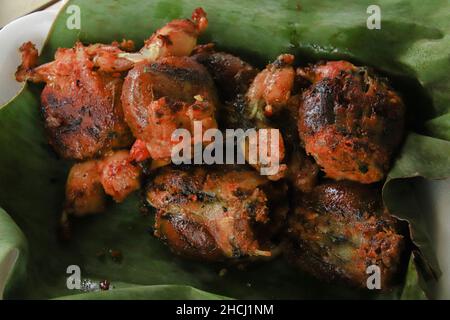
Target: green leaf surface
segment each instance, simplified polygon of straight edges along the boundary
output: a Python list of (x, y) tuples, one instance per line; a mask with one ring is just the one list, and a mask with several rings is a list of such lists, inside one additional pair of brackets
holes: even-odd
[[(347, 59), (356, 63), (371, 66), (393, 79), (393, 85), (402, 92), (408, 107), (410, 129), (415, 132), (408, 135), (384, 187), (383, 194), (385, 203), (396, 216), (409, 221), (413, 238), (420, 250), (418, 267), (425, 286), (440, 273), (429, 231), (425, 226), (427, 210), (411, 203), (422, 195), (413, 193), (411, 185), (418, 176), (430, 179), (450, 177), (450, 135), (449, 131), (450, 91), (450, 2), (446, 0), (415, 1), (399, 0), (377, 0), (382, 12), (381, 30), (368, 30), (366, 26), (367, 10), (372, 1), (296, 0), (263, 1), (133, 0), (72, 0), (68, 5), (78, 5), (81, 10), (81, 30), (70, 30), (65, 26), (68, 15), (63, 8), (53, 27), (43, 51), (41, 62), (50, 61), (57, 47), (71, 47), (77, 39), (86, 43), (107, 42), (124, 38), (135, 40), (138, 46), (156, 29), (174, 18), (189, 17), (195, 7), (202, 6), (208, 13), (210, 27), (201, 42), (214, 41), (220, 49), (237, 53), (260, 67), (282, 52), (293, 52), (301, 63), (323, 59)], [(244, 270), (228, 265), (226, 275), (219, 276), (222, 265), (183, 260), (171, 254), (166, 247), (149, 235), (153, 217), (139, 215), (140, 196), (136, 194), (120, 205), (113, 205), (102, 215), (79, 220), (75, 227), (73, 240), (65, 245), (57, 240), (56, 229), (63, 199), (65, 178), (70, 164), (57, 158), (47, 143), (39, 110), (39, 94), (41, 87), (29, 85), (14, 100), (0, 110), (0, 205), (12, 218), (0, 210), (0, 267), (11, 262), (11, 250), (17, 249), (18, 254), (3, 293), (6, 298), (90, 298), (100, 299), (145, 298), (219, 298), (223, 296), (234, 298), (392, 298), (409, 297), (412, 289), (419, 290), (416, 282), (410, 280), (411, 264), (407, 276), (407, 287), (383, 295), (357, 291), (321, 283), (297, 271), (280, 259), (268, 263), (251, 265)], [(82, 278), (96, 280), (109, 279), (115, 288), (111, 291), (86, 293), (66, 289), (66, 268), (73, 264), (81, 266)], [(124, 254), (121, 262), (114, 262), (108, 256), (101, 258), (98, 253), (118, 249)]]
[(6, 286), (6, 290), (11, 290), (11, 287), (23, 284), (23, 280), (26, 276), (26, 265), (27, 247), (25, 238), (20, 230), (8, 214), (0, 208), (0, 299), (2, 299)]
[(188, 286), (174, 285), (154, 285), (152, 286), (131, 286), (105, 291), (90, 292), (88, 293), (78, 294), (57, 298), (64, 300), (90, 300), (94, 299), (111, 300), (157, 300), (161, 299), (168, 300), (212, 300), (210, 299), (219, 300), (229, 300), (229, 298), (222, 296), (209, 293)]
[(418, 272), (412, 255), (408, 265), (407, 275), (406, 276), (405, 283), (401, 297), (402, 300), (425, 300), (426, 298), (424, 293), (421, 289), (419, 285), (419, 279)]

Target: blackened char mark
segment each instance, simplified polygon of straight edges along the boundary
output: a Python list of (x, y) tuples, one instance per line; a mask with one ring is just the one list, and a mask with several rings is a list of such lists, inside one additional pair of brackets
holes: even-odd
[(313, 88), (312, 92), (306, 91), (304, 95), (303, 106), (303, 110), (305, 122), (309, 130), (309, 133), (313, 134), (321, 130), (325, 126), (335, 123), (335, 114), (334, 109), (337, 85), (335, 80), (331, 79), (324, 79)]
[(163, 74), (177, 81), (194, 83), (200, 85), (209, 85), (209, 79), (200, 72), (196, 70), (189, 68), (181, 68), (171, 65), (158, 62), (153, 62), (148, 67), (152, 72)]

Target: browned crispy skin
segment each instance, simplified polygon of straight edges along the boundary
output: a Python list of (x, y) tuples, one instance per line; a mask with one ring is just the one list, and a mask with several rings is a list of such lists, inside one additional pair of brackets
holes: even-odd
[(125, 118), (136, 138), (144, 141), (153, 159), (165, 159), (170, 158), (172, 145), (176, 143), (171, 141), (171, 135), (176, 128), (184, 128), (193, 133), (193, 121), (202, 121), (203, 130), (217, 127), (215, 119), (215, 110), (217, 101), (214, 84), (206, 69), (201, 65), (188, 57), (177, 57), (173, 56), (160, 59), (154, 62), (138, 62), (126, 77), (122, 93), (122, 100), (124, 108)]
[(32, 42), (23, 43), (19, 50), (21, 53), (22, 64), (19, 66), (15, 75), (17, 81), (21, 82), (27, 80), (27, 77), (32, 70), (38, 63), (38, 51)]
[(328, 177), (338, 180), (345, 179), (368, 183), (376, 182), (384, 178), (389, 166), (393, 152), (402, 140), (403, 133), (405, 108), (401, 99), (388, 85), (385, 81), (373, 75), (368, 69), (354, 66), (347, 62), (338, 61), (319, 64), (301, 71), (313, 83), (309, 89), (304, 91), (300, 105), (298, 127), (300, 135), (307, 153), (313, 156), (317, 162), (323, 169)]
[(155, 235), (169, 245), (172, 251), (180, 255), (190, 258), (202, 259), (211, 261), (223, 259), (223, 255), (216, 243), (214, 238), (208, 229), (204, 225), (202, 221), (197, 221), (195, 214), (187, 220), (185, 216), (176, 214), (167, 214), (162, 211), (158, 211), (156, 216), (155, 229)]
[(398, 223), (383, 207), (379, 192), (371, 186), (363, 185), (352, 182), (333, 182), (329, 181), (315, 187), (311, 193), (299, 195), (299, 200), (289, 221), (289, 226), (287, 234), (288, 257), (303, 270), (320, 279), (330, 282), (337, 281), (356, 287), (366, 288), (366, 281), (369, 276), (366, 272), (367, 266), (376, 265), (381, 268), (381, 289), (386, 290), (393, 284), (398, 271), (405, 243), (403, 236), (399, 234)]
[[(253, 66), (237, 57), (227, 53), (214, 51), (211, 44), (196, 47), (195, 54), (191, 57), (206, 66), (219, 89), (221, 101), (223, 105), (218, 114), (219, 121), (222, 129), (235, 128), (249, 129), (247, 128), (267, 129), (273, 127), (264, 113), (264, 107), (269, 103), (279, 107), (285, 105), (290, 96), (294, 71), (290, 65), (294, 57), (290, 55), (282, 55), (260, 73)], [(283, 137), (280, 133), (279, 138), (278, 160), (281, 164), (277, 173), (267, 177), (274, 181), (281, 179), (286, 174), (286, 166), (283, 162), (285, 149)], [(264, 166), (260, 163), (251, 164), (256, 170), (260, 170)], [(272, 158), (276, 154), (271, 152), (268, 156), (269, 163), (273, 163)], [(264, 141), (257, 141), (258, 145), (270, 142), (270, 137)]]
[(133, 67), (133, 62), (127, 59), (119, 57), (120, 55), (125, 53), (126, 51), (130, 51), (134, 49), (134, 45), (133, 41), (124, 39), (121, 43), (114, 42), (110, 45), (100, 44), (98, 43), (89, 45), (85, 49), (86, 52), (92, 60), (95, 66), (99, 68), (102, 72), (113, 73), (127, 71)]
[(290, 182), (293, 187), (303, 192), (311, 192), (316, 184), (318, 179), (319, 168), (313, 159), (305, 154), (305, 151), (301, 148), (295, 148), (290, 151), (289, 156), (287, 160), (287, 171), (285, 174), (286, 179)]
[(131, 193), (140, 188), (141, 184), (140, 180), (142, 171), (140, 167), (130, 161), (130, 155), (128, 150), (120, 150), (118, 151), (108, 153), (103, 159), (99, 160), (100, 181), (106, 193), (112, 197), (117, 202), (123, 202)]
[(218, 117), (220, 126), (225, 129), (230, 128), (240, 128), (247, 129), (262, 123), (257, 123), (254, 118), (250, 117), (248, 102), (245, 96), (253, 80), (259, 71), (248, 63), (237, 57), (228, 53), (214, 51), (212, 44), (208, 44), (203, 46), (197, 46), (195, 53), (192, 58), (205, 66), (212, 77), (218, 89), (219, 96), (222, 105), (218, 113)]
[(116, 202), (123, 202), (129, 194), (140, 188), (142, 169), (131, 161), (128, 150), (120, 150), (107, 153), (103, 158), (96, 160), (90, 160), (74, 164), (69, 173), (66, 184), (66, 196), (64, 210), (65, 214), (79, 216), (83, 216), (89, 214), (101, 213), (105, 210), (106, 200), (106, 195), (110, 195)]
[(66, 195), (64, 211), (70, 215), (81, 216), (103, 212), (105, 210), (106, 202), (105, 193), (100, 182), (99, 165), (98, 161), (94, 160), (90, 160), (84, 162), (75, 164), (70, 171), (67, 179), (65, 196)]
[(294, 84), (295, 78), (295, 72), (293, 66), (295, 56), (288, 54), (281, 54), (271, 64), (267, 65), (265, 69), (258, 73), (254, 79), (246, 95), (250, 107), (250, 111), (255, 118), (259, 119), (265, 116), (270, 117), (277, 113), (284, 108), (290, 99)]
[(199, 167), (182, 170), (168, 167), (162, 169), (147, 187), (147, 199), (150, 204), (157, 209), (155, 228), (155, 235), (165, 241), (175, 253), (185, 256), (209, 260), (221, 260), (227, 258), (236, 258), (250, 256), (270, 256), (270, 251), (263, 247), (256, 234), (256, 227), (265, 230), (262, 243), (281, 227), (278, 219), (283, 220), (287, 208), (275, 213), (270, 210), (273, 204), (280, 205), (279, 203), (269, 201), (263, 186), (268, 181), (252, 171), (246, 170), (228, 170), (224, 168), (217, 170)]
[(137, 53), (126, 55), (120, 55), (134, 62), (142, 61), (143, 59), (149, 61), (155, 61), (163, 57), (176, 56), (180, 57), (185, 56), (189, 56), (197, 44), (197, 37), (204, 32), (208, 25), (207, 13), (201, 8), (195, 8), (190, 19), (176, 19), (169, 22), (161, 28), (156, 31), (150, 38), (146, 40), (143, 48)]
[(289, 182), (292, 187), (303, 192), (310, 192), (316, 184), (318, 179), (319, 170), (318, 166), (312, 157), (307, 155), (304, 149), (301, 145), (299, 138), (297, 126), (298, 120), (298, 115), (299, 95), (292, 95), (285, 108), (273, 116), (273, 120), (276, 126), (280, 128), (285, 142), (285, 147), (287, 170), (285, 177)]
[(129, 146), (132, 141), (130, 132), (124, 120), (120, 97), (123, 79), (94, 70), (92, 62), (82, 44), (78, 43), (72, 49), (58, 49), (54, 61), (32, 69), (27, 67), (24, 75), (23, 67), (19, 67), (17, 75), (18, 80), (25, 79), (36, 82), (47, 82), (41, 95), (42, 112), (49, 141), (59, 155), (64, 158), (82, 160), (98, 156), (114, 148)]
[(197, 46), (192, 58), (206, 67), (208, 71), (211, 75), (218, 89), (219, 97), (223, 106), (219, 109), (218, 116), (219, 123), (223, 129), (232, 128), (241, 128), (246, 129), (256, 126), (255, 120), (250, 118), (248, 110), (248, 102), (245, 96), (253, 80), (259, 71), (248, 63), (236, 56), (223, 52), (215, 52), (212, 44)]
[(208, 47), (202, 50), (201, 48), (206, 46), (200, 46), (192, 57), (192, 58), (206, 67), (211, 75), (219, 91), (220, 97), (223, 103), (232, 102), (238, 94), (245, 94), (250, 86), (251, 82), (257, 74), (258, 70), (238, 57), (228, 53), (222, 52), (216, 52)]

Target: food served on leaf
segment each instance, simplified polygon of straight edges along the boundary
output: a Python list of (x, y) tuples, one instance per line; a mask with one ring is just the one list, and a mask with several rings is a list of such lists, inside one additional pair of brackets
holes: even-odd
[(143, 61), (155, 61), (162, 57), (173, 56), (189, 56), (197, 44), (197, 39), (200, 34), (204, 32), (208, 25), (206, 14), (201, 8), (196, 8), (192, 14), (192, 20), (186, 19), (176, 19), (171, 21), (160, 29), (154, 32), (150, 38), (146, 40), (143, 47), (136, 53), (132, 53), (134, 46), (134, 42), (125, 40), (120, 43), (114, 43), (115, 45), (94, 44), (88, 46), (86, 51), (92, 58), (94, 65), (103, 71), (111, 73), (127, 71), (133, 67), (135, 63)]
[(274, 62), (270, 64), (256, 76), (247, 93), (247, 97), (250, 109), (250, 116), (258, 119), (263, 119), (263, 115), (269, 117), (276, 113), (288, 103), (294, 83), (295, 76), (295, 72), (292, 65), (294, 61), (294, 56), (289, 54), (281, 54)]
[(258, 126), (250, 115), (249, 107), (245, 96), (253, 80), (258, 73), (258, 69), (247, 62), (238, 57), (228, 53), (215, 51), (213, 44), (202, 45), (197, 46), (191, 58), (205, 66), (212, 77), (217, 88), (221, 106), (218, 111), (217, 117), (221, 129), (234, 128), (241, 128), (246, 129)]
[(213, 260), (259, 256), (271, 256), (270, 245), (270, 235), (276, 233), (280, 228), (288, 207), (276, 197), (285, 196), (273, 188), (267, 179), (250, 170), (244, 169), (214, 168), (195, 167), (186, 170), (165, 167), (153, 178), (146, 189), (147, 200), (156, 210), (155, 235), (166, 242), (175, 253), (185, 256)]
[(137, 53), (124, 53), (119, 55), (120, 58), (125, 58), (134, 62), (138, 62), (143, 60), (150, 61), (155, 61), (162, 57), (173, 56), (189, 56), (197, 44), (197, 39), (201, 33), (205, 31), (208, 25), (206, 14), (202, 8), (196, 8), (192, 14), (192, 20), (186, 19), (176, 19), (171, 21), (153, 34), (145, 43), (143, 48)]
[(368, 68), (355, 66), (348, 62), (342, 61), (336, 61), (317, 64), (300, 70), (300, 75), (311, 81), (312, 85), (304, 92), (300, 103), (298, 127), (300, 135), (307, 153), (313, 156), (317, 162), (323, 169), (328, 177), (338, 180), (344, 179), (367, 183), (377, 182), (384, 178), (389, 168), (393, 154), (403, 138), (405, 108), (401, 98), (384, 80), (374, 75)]
[(355, 287), (367, 288), (368, 267), (374, 265), (380, 268), (381, 289), (388, 289), (395, 282), (395, 278), (400, 270), (400, 264), (405, 242), (404, 238), (399, 232), (399, 225), (395, 218), (391, 217), (382, 204), (381, 195), (374, 187), (347, 181), (343, 182), (327, 181), (315, 187), (309, 194), (300, 194), (293, 213), (290, 217), (288, 229), (286, 234), (289, 259), (302, 269), (320, 279), (330, 282), (335, 281), (342, 282)]
[(296, 79), (294, 83), (294, 88), (292, 94), (285, 106), (277, 113), (270, 118), (275, 127), (279, 127), (284, 140), (286, 169), (284, 175), (285, 179), (289, 182), (292, 189), (296, 189), (302, 192), (310, 192), (317, 182), (319, 174), (319, 167), (313, 158), (307, 155), (300, 142), (297, 125), (298, 121), (298, 109), (300, 94), (298, 90), (302, 88), (303, 84)]
[[(197, 47), (193, 58), (205, 65), (212, 76), (219, 90), (219, 94), (222, 106), (218, 113), (218, 118), (222, 128), (239, 128), (244, 130), (249, 128), (264, 129), (272, 129), (273, 125), (269, 118), (273, 115), (272, 104), (278, 110), (286, 106), (291, 95), (295, 74), (292, 64), (294, 59), (293, 55), (280, 55), (274, 62), (270, 64), (262, 71), (258, 73), (257, 69), (241, 59), (228, 53), (214, 51), (212, 44)], [(259, 136), (253, 144), (258, 149), (263, 145), (271, 145), (272, 139), (278, 139), (278, 147), (274, 150), (268, 147), (264, 161), (260, 159), (255, 163), (249, 162), (248, 153), (251, 144), (247, 139), (239, 146), (244, 153), (247, 161), (257, 170), (272, 166), (274, 157), (280, 163), (284, 160), (284, 143), (282, 134), (275, 135), (271, 130), (265, 135)], [(272, 180), (279, 180), (284, 176), (287, 168), (285, 164), (280, 164), (277, 173), (267, 176)]]
[[(49, 142), (63, 159), (77, 159), (67, 178), (65, 203), (61, 223), (66, 228), (70, 216), (82, 216), (103, 212), (107, 205), (107, 195), (119, 204), (145, 183), (145, 200), (155, 211), (155, 235), (181, 256), (212, 261), (239, 261), (254, 257), (273, 257), (282, 238), (291, 261), (320, 279), (343, 282), (356, 287), (365, 287), (368, 265), (381, 267), (382, 288), (390, 287), (401, 267), (401, 258), (407, 247), (407, 239), (402, 236), (397, 222), (382, 205), (377, 185), (366, 185), (382, 180), (388, 171), (393, 155), (402, 140), (405, 108), (399, 95), (382, 79), (376, 76), (368, 69), (343, 61), (324, 62), (295, 70), (295, 56), (282, 53), (261, 71), (236, 55), (216, 50), (212, 44), (197, 45), (197, 39), (209, 24), (205, 13), (201, 8), (194, 10), (191, 20), (173, 20), (155, 32), (136, 53), (132, 41), (85, 45), (78, 43), (71, 49), (58, 49), (54, 61), (37, 67), (38, 53), (30, 42), (22, 46), (22, 64), (15, 75), (18, 81), (46, 82), (41, 96), (42, 108)], [(204, 132), (209, 129), (220, 129), (222, 134), (228, 129), (255, 129), (257, 140), (243, 140), (236, 148), (245, 148), (244, 157), (250, 165), (178, 166), (171, 163), (173, 149), (180, 142), (173, 139), (174, 130), (183, 129), (192, 134), (190, 144), (194, 144), (196, 124)], [(256, 144), (255, 150), (266, 147), (266, 155), (259, 153), (256, 162), (251, 161), (251, 143)], [(265, 175), (256, 171), (275, 164), (278, 171)], [(328, 179), (321, 177), (320, 168)]]
[(115, 148), (121, 148), (129, 146), (133, 140), (129, 129), (124, 120), (120, 97), (123, 81), (119, 75), (114, 75), (95, 70), (91, 58), (82, 44), (78, 42), (73, 48), (65, 49), (61, 48), (57, 50), (54, 61), (35, 67), (38, 56), (37, 51), (29, 41), (21, 47), (23, 62), (16, 74), (17, 80), (22, 81), (42, 82), (46, 83), (41, 95), (42, 111), (49, 142), (61, 157), (68, 159), (84, 160), (98, 156)]
[(107, 195), (111, 196), (116, 202), (123, 202), (129, 194), (140, 188), (141, 184), (141, 178), (142, 170), (140, 166), (130, 160), (130, 156), (128, 150), (119, 150), (121, 151), (112, 152), (108, 154), (102, 159), (99, 160), (100, 176), (100, 181)]
[(105, 210), (106, 196), (100, 180), (100, 171), (98, 160), (89, 160), (74, 165), (71, 169), (68, 176), (66, 184), (65, 201), (64, 212), (69, 215), (82, 216), (90, 214), (102, 212)]
[(140, 167), (130, 161), (130, 156), (128, 150), (120, 150), (106, 154), (103, 158), (96, 160), (90, 160), (73, 165), (69, 173), (66, 184), (66, 196), (64, 212), (69, 215), (81, 216), (91, 214), (103, 212), (105, 209), (106, 199), (106, 195), (110, 196), (117, 202), (121, 202), (132, 192), (140, 188), (140, 182), (142, 171)]
[[(281, 109), (286, 108), (293, 90), (295, 76), (295, 72), (292, 65), (294, 61), (294, 56), (289, 54), (283, 54), (277, 57), (278, 58), (255, 76), (245, 96), (244, 116), (254, 122), (257, 128), (271, 128), (273, 125), (269, 119), (275, 114), (279, 113)], [(268, 166), (271, 166), (273, 154), (275, 151), (279, 162), (284, 161), (285, 151), (283, 136), (279, 133), (279, 148), (276, 150), (271, 150), (267, 152), (269, 161)], [(274, 180), (280, 179), (286, 175), (287, 169), (286, 164), (281, 164), (279, 168), (278, 173), (269, 175), (269, 179)], [(268, 134), (266, 140), (258, 139), (258, 149), (262, 144), (267, 145), (271, 145), (271, 141), (275, 138)], [(266, 165), (260, 160), (254, 167), (258, 170)]]
[(230, 128), (247, 128), (251, 127), (262, 128), (269, 128), (272, 126), (270, 117), (288, 106), (294, 85), (295, 73), (293, 66), (294, 56), (289, 54), (283, 54), (277, 57), (275, 61), (266, 66), (266, 68), (259, 72), (248, 63), (233, 55), (205, 49), (194, 55), (194, 58), (205, 65), (212, 74), (221, 93), (222, 101), (224, 108), (221, 117), (222, 121)]
[(248, 90), (251, 83), (259, 71), (254, 67), (240, 58), (229, 53), (217, 51), (213, 50), (215, 45), (211, 44), (197, 46), (193, 53), (192, 58), (206, 67), (208, 71), (211, 75), (218, 89), (219, 96), (223, 104), (229, 103), (234, 101), (238, 95), (244, 95)]
[(300, 142), (297, 126), (298, 120), (298, 113), (299, 93), (292, 91), (292, 94), (284, 107), (271, 117), (271, 122), (273, 126), (279, 128), (283, 138), (285, 170), (283, 174), (285, 179), (289, 182), (291, 189), (296, 189), (302, 192), (310, 192), (317, 182), (319, 174), (319, 167), (312, 157), (308, 156), (305, 151)]
[[(202, 131), (217, 127), (215, 116), (216, 108), (218, 103), (215, 88), (210, 75), (204, 67), (189, 57), (197, 43), (197, 38), (207, 27), (208, 23), (205, 12), (200, 8), (196, 8), (192, 15), (192, 19), (174, 20), (155, 32), (145, 43), (144, 47), (137, 53), (120, 53), (112, 57), (120, 62), (123, 58), (134, 62), (134, 67), (127, 75), (122, 92), (122, 100), (124, 107), (125, 118), (137, 140), (136, 151), (140, 148), (141, 160), (144, 154), (162, 164), (169, 162), (173, 145), (179, 143), (171, 138), (175, 129), (187, 129), (192, 133), (195, 121), (201, 122)], [(148, 150), (143, 150), (144, 145)]]
[(130, 42), (125, 41), (120, 45), (116, 43), (112, 45), (95, 44), (86, 47), (79, 43), (69, 49), (58, 49), (55, 55), (55, 61), (36, 67), (38, 60), (38, 53), (33, 44), (28, 42), (21, 47), (22, 63), (16, 74), (16, 79), (20, 81), (45, 82), (46, 84), (41, 96), (43, 113), (50, 143), (61, 157), (69, 159), (83, 160), (99, 156), (114, 148), (128, 147), (132, 141), (128, 127), (124, 121), (121, 103), (122, 80), (119, 72), (126, 71), (134, 66), (134, 62), (145, 61), (153, 61), (166, 56), (182, 56), (189, 55), (195, 46), (198, 35), (206, 29), (207, 25), (206, 15), (202, 9), (196, 9), (193, 14), (193, 21), (186, 19), (172, 21), (156, 32), (147, 41), (139, 53), (128, 53), (120, 49), (131, 49), (135, 46)]
[(194, 126), (194, 121), (198, 121), (201, 125), (203, 132), (211, 128), (216, 128), (215, 111), (218, 104), (213, 80), (205, 68), (200, 64), (188, 57), (181, 57), (172, 56), (162, 58), (153, 62), (139, 62), (128, 74), (125, 80), (122, 93), (122, 99), (125, 117), (135, 137), (145, 143), (151, 158), (157, 160), (170, 160), (172, 148), (179, 142), (171, 139), (173, 132), (177, 129), (186, 129), (193, 134)]

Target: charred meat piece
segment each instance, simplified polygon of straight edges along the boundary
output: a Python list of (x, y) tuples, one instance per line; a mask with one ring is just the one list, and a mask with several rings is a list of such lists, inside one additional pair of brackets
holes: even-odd
[(104, 72), (111, 73), (122, 72), (127, 71), (133, 67), (134, 63), (126, 58), (122, 58), (121, 55), (126, 53), (126, 51), (130, 51), (134, 50), (134, 42), (130, 40), (124, 40), (120, 43), (114, 41), (111, 45), (107, 45), (98, 43), (92, 44), (86, 47), (86, 52), (91, 59), (95, 67), (99, 70)]
[(297, 125), (298, 121), (298, 106), (300, 98), (298, 94), (291, 96), (285, 107), (272, 117), (273, 122), (276, 127), (279, 127), (283, 137), (285, 146), (285, 161), (287, 166), (285, 174), (285, 177), (292, 187), (303, 192), (310, 192), (317, 182), (318, 178), (319, 170), (318, 166), (312, 157), (307, 155), (300, 142)]
[(199, 121), (204, 131), (210, 128), (216, 128), (215, 111), (217, 100), (213, 81), (205, 68), (201, 65), (188, 57), (177, 57), (173, 56), (160, 59), (154, 62), (138, 62), (126, 77), (122, 93), (122, 101), (126, 120), (136, 138), (145, 142), (151, 159), (170, 159), (172, 147), (177, 143), (171, 140), (172, 133), (177, 129), (183, 128), (193, 132), (194, 121)]
[(243, 154), (246, 161), (249, 164), (263, 175), (267, 176), (268, 180), (277, 181), (284, 177), (287, 170), (286, 164), (282, 163), (285, 156), (285, 148), (283, 138), (279, 129), (269, 128), (265, 128), (257, 130), (240, 140), (239, 150)]
[(99, 161), (100, 177), (100, 181), (104, 189), (106, 194), (110, 195), (116, 202), (123, 202), (129, 194), (140, 188), (141, 182), (140, 180), (142, 171), (140, 167), (130, 161), (130, 153), (126, 150), (119, 150), (121, 151), (112, 152), (108, 154), (102, 159)]
[(206, 67), (213, 79), (218, 89), (222, 103), (228, 103), (233, 101), (237, 95), (246, 93), (251, 83), (258, 71), (252, 66), (238, 57), (228, 53), (222, 52), (215, 52), (210, 46), (207, 45), (203, 46), (198, 46), (196, 51), (192, 58)]
[(295, 76), (295, 72), (292, 65), (294, 61), (294, 56), (289, 54), (281, 54), (274, 62), (269, 65), (255, 77), (247, 93), (246, 97), (248, 101), (250, 113), (251, 117), (255, 117), (257, 119), (261, 119), (265, 116), (269, 117), (281, 110), (288, 102), (291, 95), (294, 84)]
[[(219, 66), (209, 67), (215, 78), (219, 78), (218, 84), (223, 83), (223, 85), (217, 85), (220, 89), (228, 83), (228, 88), (225, 105), (223, 120), (228, 128), (267, 128), (272, 126), (270, 118), (284, 108), (289, 102), (294, 87), (295, 73), (293, 66), (294, 56), (287, 54), (280, 55), (278, 58), (255, 76), (255, 69), (248, 64), (233, 56), (221, 53), (217, 53), (221, 59), (217, 58), (213, 61)], [(216, 70), (223, 70), (226, 69), (225, 76), (215, 74)], [(201, 59), (203, 53), (199, 53), (197, 59)], [(220, 65), (217, 61), (221, 61)], [(231, 76), (234, 80), (230, 80)]]
[(69, 173), (66, 184), (66, 197), (64, 209), (64, 213), (67, 215), (81, 216), (103, 212), (106, 204), (106, 195), (110, 195), (116, 202), (121, 202), (132, 192), (140, 188), (141, 168), (130, 161), (129, 153), (126, 149), (108, 153), (104, 158), (97, 160), (90, 160), (73, 165)]
[[(254, 145), (258, 151), (267, 146), (267, 154), (263, 162), (261, 156), (256, 163), (249, 161), (248, 154), (245, 153), (247, 161), (257, 170), (270, 168), (275, 163), (279, 164), (277, 172), (268, 174), (269, 179), (275, 181), (280, 179), (286, 175), (287, 167), (283, 162), (285, 154), (285, 145), (282, 133), (272, 139), (273, 131), (268, 131), (266, 137), (260, 135), (260, 129), (272, 129), (274, 125), (271, 120), (272, 115), (277, 114), (288, 104), (294, 84), (295, 74), (292, 64), (295, 57), (287, 54), (281, 55), (272, 63), (267, 66), (263, 71), (259, 72), (249, 85), (251, 79), (255, 73), (255, 69), (238, 58), (221, 53), (207, 62), (213, 75), (222, 71), (222, 75), (215, 75), (220, 88), (230, 83), (223, 109), (220, 115), (221, 126), (227, 128), (244, 129), (257, 128), (258, 132), (258, 141), (246, 141), (239, 146), (244, 152)], [(277, 149), (273, 150), (270, 146), (271, 141), (275, 141), (279, 140)], [(205, 53), (200, 52), (197, 56), (199, 60)]]
[[(235, 258), (257, 256), (271, 256), (271, 251), (266, 242), (282, 225), (287, 209), (283, 201), (269, 199), (267, 180), (252, 171), (246, 170), (228, 170), (224, 168), (218, 170), (195, 167), (184, 170), (166, 167), (161, 169), (157, 175), (148, 185), (146, 191), (147, 201), (157, 209), (155, 228), (155, 235), (166, 242), (175, 253), (183, 256), (208, 260), (222, 260), (228, 258)], [(280, 188), (272, 193), (277, 197), (285, 196), (280, 194)], [(276, 211), (272, 206), (280, 206)], [(262, 236), (258, 238), (258, 229)]]
[(299, 80), (304, 79), (308, 81), (313, 84), (326, 78), (331, 79), (338, 77), (347, 72), (353, 72), (359, 69), (351, 63), (346, 61), (340, 60), (342, 61), (334, 61), (322, 62), (302, 68), (297, 69), (297, 76), (299, 76)]
[(327, 281), (337, 281), (356, 287), (366, 288), (366, 281), (369, 276), (365, 270), (373, 264), (380, 268), (381, 282), (381, 289), (388, 289), (395, 281), (405, 243), (403, 236), (399, 234), (398, 223), (382, 206), (380, 194), (371, 186), (363, 185), (348, 181), (344, 182), (326, 182), (315, 187), (311, 193), (301, 195), (288, 224), (287, 240), (288, 256), (300, 268), (320, 279)]
[(142, 47), (138, 53), (124, 53), (117, 55), (121, 59), (123, 58), (133, 62), (148, 61), (155, 61), (163, 57), (176, 56), (189, 56), (196, 46), (199, 35), (205, 31), (208, 25), (207, 13), (201, 8), (196, 8), (192, 13), (191, 19), (175, 19), (169, 22), (161, 28), (156, 31), (150, 38), (146, 40), (143, 49)]
[(308, 154), (312, 155), (328, 177), (338, 180), (344, 179), (356, 181), (363, 183), (371, 183), (382, 180), (388, 170), (394, 149), (401, 143), (403, 135), (405, 107), (400, 97), (389, 86), (384, 80), (375, 76), (366, 68), (354, 66), (347, 62), (338, 61), (321, 64), (299, 71), (314, 83), (304, 92), (300, 103), (298, 127), (300, 137)]
[(311, 192), (316, 184), (318, 179), (319, 167), (311, 157), (307, 156), (304, 150), (299, 147), (291, 149), (288, 157), (286, 161), (287, 167), (287, 171), (285, 174), (285, 178), (290, 182), (293, 187), (302, 192)]
[[(189, 56), (196, 45), (198, 36), (207, 28), (208, 22), (206, 15), (202, 8), (196, 8), (192, 14), (192, 20), (186, 19), (176, 19), (169, 22), (146, 40), (144, 45), (139, 52), (131, 53), (134, 49), (134, 41), (124, 39), (121, 43), (114, 42), (110, 45), (98, 43), (90, 45), (86, 47), (86, 52), (90, 57), (95, 67), (102, 71), (110, 73), (123, 72), (133, 68), (135, 63), (143, 61), (155, 61), (163, 57), (172, 56)], [(24, 60), (20, 73), (26, 73), (26, 67), (32, 60)], [(27, 56), (32, 57), (32, 55)]]
[(83, 160), (101, 155), (114, 148), (126, 147), (130, 145), (132, 141), (131, 133), (124, 120), (120, 97), (123, 79), (94, 70), (92, 61), (81, 43), (77, 43), (73, 49), (58, 49), (54, 61), (34, 68), (30, 63), (34, 64), (37, 51), (33, 49), (32, 44), (22, 46), (23, 64), (19, 68), (16, 76), (18, 80), (27, 80), (35, 82), (44, 82), (47, 84), (41, 94), (42, 110), (46, 129), (50, 143), (61, 157), (69, 159)]
[(100, 181), (99, 164), (97, 160), (91, 160), (73, 165), (68, 176), (66, 186), (66, 197), (64, 210), (66, 214), (70, 215), (81, 216), (103, 212), (105, 210), (106, 202), (105, 193)]

